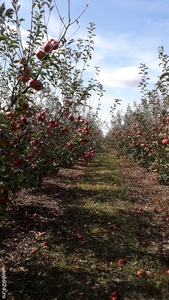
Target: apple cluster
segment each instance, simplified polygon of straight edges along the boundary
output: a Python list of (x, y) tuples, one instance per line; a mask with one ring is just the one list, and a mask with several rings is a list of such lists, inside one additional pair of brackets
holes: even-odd
[(93, 139), (97, 134), (90, 126), (90, 124), (82, 115), (78, 115), (72, 112), (68, 104), (61, 107), (55, 115), (51, 114), (47, 108), (42, 110), (29, 105), (26, 101), (19, 106), (12, 110), (4, 111), (1, 114), (0, 137), (0, 159), (1, 163), (0, 188), (0, 203), (5, 204), (10, 196), (15, 194), (22, 189), (40, 187), (45, 177), (56, 174), (61, 167), (71, 168), (77, 162), (82, 159), (86, 161), (91, 160), (95, 154)]
[(114, 147), (120, 151), (136, 161), (141, 165), (147, 168), (147, 170), (157, 173), (158, 179), (160, 182), (165, 184), (169, 182), (169, 117), (160, 115), (152, 122), (140, 117), (140, 120), (133, 118), (131, 124), (135, 123), (133, 125), (123, 126), (123, 128), (119, 128), (111, 132), (111, 141)]
[[(30, 87), (38, 91), (42, 90), (43, 86), (42, 83), (35, 78), (31, 78), (30, 71), (29, 67), (27, 65), (27, 61), (25, 57), (23, 57), (20, 59), (20, 63), (24, 66), (21, 71), (20, 80), (21, 82), (26, 83), (28, 82), (29, 87)], [(59, 47), (59, 42), (54, 39), (51, 39), (47, 42), (46, 42), (42, 48), (43, 49), (38, 49), (35, 54), (36, 54), (36, 57), (40, 60), (42, 60), (47, 57), (49, 53), (50, 53), (54, 50), (57, 50)]]
[(53, 51), (53, 50), (57, 50), (59, 47), (59, 42), (58, 42), (55, 40), (54, 39), (50, 39), (48, 42), (47, 41), (43, 47), (43, 49), (39, 49), (36, 51), (36, 55), (39, 60), (40, 60), (44, 59), (47, 55), (49, 53)]

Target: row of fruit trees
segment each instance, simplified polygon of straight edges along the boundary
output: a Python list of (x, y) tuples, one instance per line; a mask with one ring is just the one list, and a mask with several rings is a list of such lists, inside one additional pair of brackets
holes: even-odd
[[(41, 187), (43, 181), (46, 176), (57, 174), (60, 168), (70, 168), (80, 160), (88, 161), (92, 159), (105, 140), (100, 129), (102, 125), (99, 118), (100, 100), (104, 94), (103, 85), (96, 79), (100, 69), (95, 66), (94, 75), (91, 79), (86, 80), (86, 72), (94, 50), (95, 23), (90, 23), (87, 29), (87, 39), (77, 39), (67, 38), (67, 34), (70, 28), (76, 24), (78, 29), (79, 19), (87, 7), (72, 22), (70, 11), (70, 0), (67, 0), (67, 11), (68, 19), (67, 23), (61, 15), (55, 1), (51, 0), (32, 0), (30, 15), (30, 27), (25, 31), (28, 37), (23, 36), (23, 30), (26, 20), (20, 17), (20, 5), (19, 0), (12, 0), (10, 9), (3, 2), (0, 7), (0, 57), (1, 61), (0, 68), (0, 197), (1, 214), (5, 212), (7, 207), (21, 189)], [(159, 181), (163, 183), (169, 183), (169, 91), (168, 87), (169, 57), (164, 52), (164, 48), (159, 46), (159, 57), (162, 68), (162, 76), (158, 78), (154, 88), (150, 90), (148, 86), (149, 79), (147, 66), (141, 63), (140, 70), (142, 77), (140, 85), (142, 95), (141, 102), (132, 108), (129, 105), (125, 113), (119, 112), (115, 115), (114, 110), (120, 99), (115, 99), (112, 116), (111, 127), (106, 137), (110, 146), (138, 162), (149, 170), (158, 174)], [(56, 37), (51, 37), (48, 32), (48, 26), (53, 10), (61, 25)], [(90, 104), (93, 96), (98, 99), (98, 105), (95, 112)]]
[[(101, 141), (103, 137), (100, 127), (98, 117), (99, 106), (94, 112), (90, 106), (88, 101), (93, 94), (97, 95), (99, 102), (104, 92), (102, 85), (94, 77), (86, 81), (83, 75), (92, 57), (95, 24), (89, 23), (87, 38), (75, 41), (66, 37), (68, 30), (73, 24), (78, 24), (78, 20), (83, 12), (75, 20), (71, 22), (70, 9), (70, 1), (68, 0), (68, 12), (69, 18), (67, 24), (61, 16), (55, 2), (51, 0), (44, 1), (36, 0), (32, 1), (30, 27), (27, 31), (27, 38), (22, 38), (22, 30), (25, 20), (19, 16), (20, 8), (19, 0), (12, 0), (10, 8), (6, 8), (5, 2), (0, 7), (0, 57), (1, 61), (0, 68), (0, 121), (0, 199), (1, 213), (5, 212), (6, 208), (11, 202), (14, 196), (22, 189), (41, 187), (43, 180), (47, 176), (57, 174), (60, 167), (70, 168), (81, 159), (90, 160), (101, 145)], [(47, 22), (53, 10), (58, 13), (61, 29), (57, 37), (49, 37)], [(100, 71), (96, 66), (95, 75)]]
[(114, 115), (112, 117), (111, 124), (111, 128), (107, 136), (109, 143), (120, 152), (138, 163), (142, 166), (146, 167), (148, 171), (157, 173), (157, 177), (160, 183), (165, 184), (169, 184), (169, 86), (168, 82), (169, 70), (169, 56), (164, 51), (164, 47), (159, 47), (159, 56), (160, 64), (162, 67), (162, 75), (158, 77), (157, 81), (153, 89), (149, 89), (148, 67), (144, 64), (140, 64), (140, 74), (143, 76), (139, 86), (142, 94), (141, 101), (139, 104), (135, 103), (132, 109), (130, 105), (128, 105), (126, 112), (119, 111)]

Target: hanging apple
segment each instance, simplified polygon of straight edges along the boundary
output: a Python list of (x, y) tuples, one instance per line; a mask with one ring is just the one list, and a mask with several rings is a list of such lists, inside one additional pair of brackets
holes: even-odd
[(42, 60), (46, 55), (46, 53), (42, 50), (40, 49), (36, 51), (36, 55), (38, 59)]
[(49, 40), (49, 41), (52, 46), (52, 50), (57, 50), (59, 46), (59, 44), (56, 40), (52, 39)]
[(38, 91), (40, 91), (42, 88), (43, 87), (41, 82), (35, 79), (30, 79), (29, 82), (29, 86)]

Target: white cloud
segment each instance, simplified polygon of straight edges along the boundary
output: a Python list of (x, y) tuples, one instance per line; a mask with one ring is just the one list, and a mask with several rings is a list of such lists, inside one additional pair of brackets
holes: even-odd
[(113, 32), (109, 32), (103, 36), (96, 33), (96, 37), (94, 38), (95, 56), (101, 60), (109, 60), (110, 64), (113, 60), (116, 64), (123, 60), (125, 63), (130, 60), (134, 65), (137, 64), (137, 67), (141, 63), (145, 63), (149, 65), (152, 69), (159, 70), (158, 67), (159, 62), (158, 57), (158, 47), (160, 46), (159, 42), (156, 37), (157, 36), (152, 36), (151, 39), (145, 35), (135, 34), (135, 33), (131, 31), (121, 34), (116, 34)]
[(93, 66), (100, 66), (100, 72), (99, 79), (105, 87), (132, 88), (137, 88), (140, 82), (141, 76), (137, 74), (140, 72), (140, 63), (145, 63), (148, 68), (149, 75), (151, 84), (157, 83), (157, 76), (159, 76), (161, 72), (161, 67), (158, 66), (160, 62), (158, 58), (158, 47), (154, 38), (150, 40), (146, 37), (140, 36), (136, 36), (130, 32), (125, 34), (117, 35), (112, 34), (112, 38), (111, 39), (107, 36), (96, 35), (94, 42), (95, 51), (94, 51), (92, 60), (90, 63), (90, 67), (89, 71), (93, 70)]
[(127, 66), (129, 67), (120, 68), (113, 72), (114, 71), (108, 70), (109, 71), (103, 70), (101, 71), (99, 77), (99, 79), (104, 86), (106, 87), (115, 88), (113, 87), (126, 88), (136, 88), (138, 85), (140, 81), (140, 75), (138, 75), (139, 71), (139, 70), (137, 67), (133, 66)]

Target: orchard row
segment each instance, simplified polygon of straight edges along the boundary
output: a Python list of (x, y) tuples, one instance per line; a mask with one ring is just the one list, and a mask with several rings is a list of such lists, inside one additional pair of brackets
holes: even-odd
[(162, 75), (158, 77), (157, 82), (151, 90), (149, 89), (148, 84), (150, 79), (148, 76), (148, 67), (144, 64), (140, 64), (140, 74), (143, 76), (139, 86), (141, 90), (142, 95), (140, 103), (134, 102), (133, 109), (129, 104), (125, 113), (117, 112), (116, 116), (113, 116), (112, 123), (112, 127), (109, 133), (109, 141), (116, 149), (141, 165), (147, 168), (147, 170), (156, 173), (160, 182), (165, 184), (169, 184), (169, 95), (168, 82), (169, 56), (164, 53), (164, 48), (159, 46), (159, 58), (161, 61), (159, 65), (162, 67)]
[[(2, 34), (0, 40), (0, 56), (1, 60), (0, 71), (0, 86), (1, 92), (0, 121), (0, 197), (1, 211), (5, 209), (16, 194), (22, 189), (41, 187), (44, 177), (58, 173), (59, 168), (69, 168), (82, 159), (86, 161), (91, 160), (102, 143), (102, 134), (99, 129), (98, 118), (98, 108), (93, 112), (89, 102), (93, 95), (99, 100), (103, 95), (103, 87), (94, 76), (88, 80), (83, 78), (83, 74), (92, 58), (94, 33), (95, 27), (94, 23), (89, 23), (87, 39), (77, 39), (76, 45), (70, 46), (75, 41), (66, 37), (69, 27), (76, 23), (85, 10), (73, 20), (69, 15), (68, 24), (61, 16), (57, 9), (61, 26), (56, 39), (49, 37), (47, 25), (51, 16), (52, 10), (56, 8), (55, 2), (47, 0), (42, 2), (38, 0), (32, 4), (30, 28), (26, 30), (25, 20), (19, 16), (21, 9), (18, 0), (12, 0), (10, 9), (6, 9), (4, 2), (0, 7), (0, 15), (2, 26)], [(95, 66), (95, 76), (100, 71)], [(27, 33), (27, 37), (23, 36), (23, 28)], [(68, 10), (70, 4), (68, 0)], [(47, 23), (47, 14), (49, 18)]]
[(70, 100), (68, 106), (64, 106), (57, 112), (57, 116), (53, 117), (47, 108), (41, 111), (25, 102), (19, 107), (6, 112), (1, 112), (0, 151), (0, 166), (1, 170), (0, 187), (0, 203), (5, 205), (12, 194), (15, 194), (23, 188), (40, 187), (45, 176), (57, 174), (59, 168), (63, 167), (70, 168), (81, 159), (87, 161), (92, 159), (96, 153), (94, 149), (98, 146), (96, 141), (100, 134), (100, 130), (94, 130), (89, 122), (80, 115), (74, 115), (70, 111)]
[(131, 158), (136, 161), (141, 165), (145, 167), (149, 170), (153, 172), (158, 173), (159, 179), (161, 182), (165, 183), (169, 182), (169, 118), (159, 117), (157, 120), (156, 124), (150, 124), (147, 120), (143, 119), (141, 123), (137, 123), (136, 125), (114, 131), (111, 133), (111, 137), (114, 147)]

